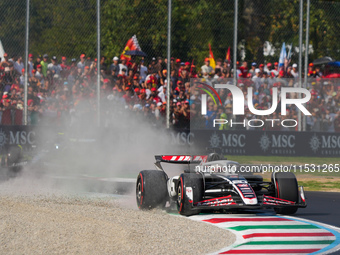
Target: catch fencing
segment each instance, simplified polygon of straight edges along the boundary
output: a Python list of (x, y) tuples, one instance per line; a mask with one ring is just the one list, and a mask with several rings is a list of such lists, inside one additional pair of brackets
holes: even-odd
[[(145, 60), (144, 65), (152, 69), (154, 57), (162, 69), (166, 69), (166, 63), (171, 62), (172, 69), (181, 63), (189, 62), (198, 74), (205, 59), (212, 52), (217, 65), (228, 59), (229, 77), (232, 76), (233, 63), (246, 61), (249, 68), (254, 61), (258, 65), (278, 62), (283, 42), (286, 44), (287, 53), (290, 57), (290, 64), (297, 63), (299, 67), (309, 64), (299, 60), (299, 39), (309, 31), (308, 63), (327, 55), (335, 60), (340, 58), (338, 43), (340, 39), (340, 3), (325, 1), (310, 1), (309, 10), (307, 5), (308, 1), (303, 1), (303, 24), (302, 35), (299, 30), (300, 0), (213, 0), (209, 1), (179, 0), (172, 0), (171, 25), (171, 32), (168, 36), (168, 1), (94, 0), (43, 0), (2, 0), (0, 4), (0, 56), (8, 65), (2, 63), (1, 74), (1, 111), (1, 125), (18, 125), (26, 123), (25, 113), (27, 109), (27, 125), (56, 124), (56, 119), (72, 122), (77, 106), (83, 98), (87, 99), (86, 111), (95, 119), (107, 113), (101, 107), (97, 77), (99, 72), (101, 86), (111, 74), (110, 66), (114, 56), (120, 58), (129, 39), (136, 35), (140, 49), (148, 55), (136, 58), (137, 69), (140, 70), (141, 60)], [(28, 87), (36, 87), (33, 91), (25, 90), (24, 67), (27, 61)], [(167, 59), (167, 38), (170, 37), (172, 61)], [(44, 67), (54, 61), (61, 66), (61, 70)], [(98, 34), (97, 13), (98, 2), (100, 6), (100, 28)], [(235, 3), (238, 3), (237, 29), (235, 32)], [(78, 66), (79, 62), (83, 69), (71, 74), (72, 66)], [(97, 47), (97, 35), (100, 40), (99, 53)], [(28, 31), (28, 46), (25, 40), (27, 27)], [(234, 47), (234, 35), (237, 35), (236, 47)], [(85, 66), (90, 70), (84, 76)], [(309, 25), (307, 27), (307, 13), (309, 13)], [(233, 59), (234, 51), (238, 59)], [(24, 52), (27, 45), (29, 52)], [(306, 52), (303, 45), (302, 52)], [(101, 68), (97, 70), (99, 63)], [(102, 119), (100, 125), (104, 124)]]

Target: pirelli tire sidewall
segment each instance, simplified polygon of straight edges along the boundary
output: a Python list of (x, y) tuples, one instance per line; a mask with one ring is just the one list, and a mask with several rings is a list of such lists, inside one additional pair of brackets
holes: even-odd
[[(199, 214), (201, 210), (193, 209), (194, 204), (198, 202), (202, 201), (204, 194), (204, 185), (202, 175), (198, 173), (184, 173), (180, 175), (176, 190), (177, 192), (177, 206), (178, 212), (182, 215), (187, 216)], [(192, 195), (187, 194), (187, 188), (191, 188)], [(192, 200), (189, 198), (192, 197)]]
[[(299, 194), (298, 185), (296, 177), (293, 173), (287, 172), (274, 172), (272, 175), (272, 181), (275, 187), (275, 193), (276, 197), (298, 203), (299, 201)], [(286, 206), (288, 207), (280, 208), (275, 208), (276, 213), (290, 215), (288, 214), (293, 214), (297, 211), (298, 207), (292, 207)]]

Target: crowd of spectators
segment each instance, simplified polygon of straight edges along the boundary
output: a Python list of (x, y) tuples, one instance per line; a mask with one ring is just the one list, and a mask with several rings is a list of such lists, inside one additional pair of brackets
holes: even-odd
[[(97, 59), (91, 59), (84, 54), (80, 54), (80, 59), (73, 59), (69, 60), (64, 56), (60, 59), (55, 56), (50, 57), (46, 54), (35, 57), (29, 53), (28, 72), (28, 91), (27, 95), (28, 115), (28, 124), (33, 125), (43, 124), (50, 125), (75, 125), (78, 119), (92, 124), (97, 113)], [(100, 77), (101, 117), (104, 126), (114, 124), (113, 114), (118, 112), (123, 115), (128, 112), (158, 126), (165, 126), (166, 120), (167, 88), (167, 60), (160, 57), (151, 59), (147, 64), (146, 59), (139, 57), (129, 59), (114, 57), (110, 62), (104, 56), (100, 60)], [(170, 79), (170, 124), (176, 128), (212, 128), (212, 119), (225, 119), (237, 122), (254, 119), (264, 119), (251, 113), (247, 107), (244, 116), (233, 116), (231, 110), (233, 99), (231, 93), (225, 89), (217, 90), (223, 103), (218, 106), (209, 97), (207, 115), (200, 115), (200, 91), (190, 84), (190, 79), (194, 78), (211, 85), (215, 83), (228, 82), (232, 84), (234, 73), (228, 60), (217, 59), (215, 68), (211, 68), (209, 59), (205, 58), (204, 65), (197, 67), (192, 63), (183, 61), (179, 59), (171, 58), (170, 63), (171, 68)], [(297, 87), (298, 81), (298, 68), (296, 64), (281, 66), (277, 63), (260, 64), (244, 62), (239, 64), (236, 71), (238, 87), (242, 89), (246, 100), (248, 86), (253, 88), (253, 104), (255, 108), (265, 110), (271, 107), (272, 87)], [(340, 82), (336, 79), (324, 79), (319, 67), (310, 64), (308, 74), (308, 82), (307, 86), (313, 96), (306, 106), (313, 116), (306, 116), (306, 129), (312, 131), (340, 132)], [(23, 125), (24, 87), (24, 76), (25, 72), (22, 57), (5, 55), (0, 65), (0, 87), (1, 105), (0, 117), (2, 125)], [(297, 119), (297, 109), (293, 106), (288, 106), (286, 115), (281, 115), (280, 104), (275, 112), (265, 118), (276, 119)], [(297, 129), (281, 127), (279, 120), (273, 126), (269, 121), (259, 130), (286, 130)], [(259, 129), (246, 126), (232, 126), (226, 124), (218, 127), (222, 129)], [(292, 93), (290, 97), (295, 98), (297, 94)]]
[[(295, 88), (299, 87), (299, 76), (297, 64), (288, 65), (284, 66), (277, 63), (258, 64), (253, 62), (248, 70), (248, 63), (244, 62), (241, 64), (237, 63), (238, 67), (236, 71), (237, 79), (237, 85), (242, 91), (244, 95), (245, 109), (245, 114), (236, 116), (232, 114), (233, 97), (229, 90), (223, 89), (217, 90), (222, 102), (222, 106), (218, 106), (212, 99), (208, 100), (207, 113), (203, 122), (200, 114), (197, 114), (197, 118), (193, 118), (196, 122), (190, 124), (200, 127), (213, 128), (213, 119), (226, 119), (229, 123), (216, 125), (220, 129), (274, 130), (289, 131), (298, 130), (297, 122), (287, 121), (291, 119), (298, 120), (298, 110), (295, 105), (287, 105), (286, 114), (281, 114), (281, 104), (280, 100), (282, 87), (290, 87)], [(324, 78), (319, 66), (315, 66), (311, 63), (308, 68), (306, 88), (311, 92), (311, 98), (305, 106), (312, 116), (302, 116), (307, 131), (340, 132), (340, 80), (332, 78), (326, 79)], [(201, 67), (203, 77), (206, 83), (233, 84), (233, 80), (228, 78), (234, 76), (228, 61), (224, 61), (224, 65), (221, 66), (222, 60), (217, 60), (217, 67), (214, 73), (210, 73), (212, 70), (210, 66), (209, 59), (205, 59), (205, 65)], [(278, 89), (278, 105), (275, 111), (271, 115), (259, 116), (253, 115), (248, 106), (248, 97), (252, 98), (252, 103), (255, 109), (260, 110), (266, 110), (271, 108), (273, 99), (272, 96), (274, 86)], [(192, 99), (196, 100), (196, 104), (200, 107), (199, 100), (199, 91), (195, 91), (196, 95), (192, 95)], [(293, 99), (299, 97), (299, 93), (289, 93), (287, 97)], [(248, 88), (252, 88), (252, 95), (247, 94)], [(230, 125), (232, 122), (241, 124)], [(278, 121), (269, 121), (274, 119)], [(288, 124), (282, 124), (283, 121)]]

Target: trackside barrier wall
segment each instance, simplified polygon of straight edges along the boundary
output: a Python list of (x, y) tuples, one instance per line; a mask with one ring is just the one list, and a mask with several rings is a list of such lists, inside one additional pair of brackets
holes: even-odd
[[(226, 155), (283, 156), (333, 157), (340, 157), (340, 133), (311, 132), (267, 131), (227, 131), (219, 130), (212, 132), (209, 130), (173, 130), (169, 132), (169, 143), (180, 150), (193, 152), (204, 153), (215, 150)], [(43, 147), (48, 142), (55, 142), (61, 130), (55, 131), (42, 128), (37, 129), (31, 126), (0, 126), (0, 154), (2, 154), (11, 146), (21, 145), (26, 150), (36, 146), (38, 150), (41, 144)], [(100, 143), (109, 143), (113, 145), (117, 142), (124, 141), (132, 144), (140, 141), (138, 132), (119, 132), (119, 130), (110, 128), (111, 129), (98, 129), (98, 132), (94, 134), (88, 134), (81, 139), (94, 139)], [(65, 133), (65, 137), (68, 139), (74, 138), (72, 134)], [(122, 133), (128, 134), (123, 137)], [(173, 153), (179, 153), (174, 151)]]

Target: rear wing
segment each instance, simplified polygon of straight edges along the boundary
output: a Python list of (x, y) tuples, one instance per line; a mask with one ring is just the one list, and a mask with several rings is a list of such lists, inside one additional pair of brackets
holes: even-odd
[(193, 156), (187, 155), (155, 155), (156, 163), (159, 162), (163, 162), (180, 164), (195, 163), (197, 163), (206, 162), (207, 158), (207, 155), (197, 155)]
[(197, 164), (206, 162), (208, 156), (206, 155), (197, 155), (193, 156), (187, 155), (155, 155), (156, 162), (155, 163), (156, 168), (164, 171), (161, 165), (162, 162), (178, 164)]

